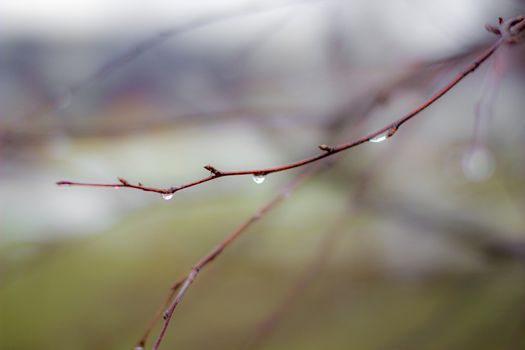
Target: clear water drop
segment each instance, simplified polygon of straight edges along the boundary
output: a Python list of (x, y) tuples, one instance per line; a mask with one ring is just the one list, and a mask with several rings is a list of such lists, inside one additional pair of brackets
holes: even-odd
[(397, 130), (397, 127), (392, 127), (384, 132), (369, 139), (368, 141), (374, 143), (378, 143), (382, 142), (386, 140), (395, 134)]
[(167, 201), (172, 199), (173, 197), (173, 193), (165, 193), (163, 194), (162, 195), (163, 199)]
[(379, 143), (385, 141), (388, 137), (386, 134), (386, 133), (374, 137), (370, 139), (369, 138), (369, 142), (375, 143)]
[(261, 184), (265, 181), (266, 177), (265, 175), (261, 174), (255, 174), (257, 175), (253, 175), (252, 180), (257, 184)]
[(486, 180), (492, 176), (495, 167), (493, 158), (490, 153), (483, 149), (473, 150), (467, 151), (464, 155), (462, 159), (462, 167), (464, 175), (468, 180), (480, 182)]

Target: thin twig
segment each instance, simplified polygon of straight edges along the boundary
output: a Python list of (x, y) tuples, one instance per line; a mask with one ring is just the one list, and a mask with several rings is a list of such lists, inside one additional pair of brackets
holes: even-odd
[(411, 111), (395, 121), (367, 135), (350, 142), (334, 146), (320, 145), (323, 152), (314, 156), (284, 165), (275, 167), (233, 171), (222, 171), (210, 165), (206, 165), (204, 168), (210, 171), (210, 175), (200, 179), (176, 187), (162, 188), (148, 187), (141, 184), (132, 184), (120, 177), (118, 183), (97, 183), (79, 182), (63, 180), (56, 183), (58, 185), (68, 185), (98, 187), (123, 187), (136, 189), (148, 192), (153, 192), (163, 194), (173, 194), (181, 190), (223, 177), (247, 175), (260, 176), (283, 171), (307, 165), (367, 142), (383, 134), (387, 138), (393, 136), (402, 125), (420, 113), (443, 96), (468, 75), (473, 72), (495, 52), (504, 41), (501, 37), (489, 48), (471, 63), (468, 67), (457, 74), (452, 80), (424, 102)]

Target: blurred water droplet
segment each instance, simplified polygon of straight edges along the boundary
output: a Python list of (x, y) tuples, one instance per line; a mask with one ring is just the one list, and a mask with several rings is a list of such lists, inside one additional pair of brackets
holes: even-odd
[(69, 137), (65, 135), (60, 134), (52, 135), (48, 147), (48, 152), (51, 158), (59, 160), (65, 158), (70, 152), (72, 147), (72, 143)]
[(370, 139), (369, 138), (369, 142), (375, 143), (379, 143), (384, 141), (389, 138), (389, 131), (387, 131), (374, 137)]
[(260, 174), (256, 174), (258, 175), (253, 175), (253, 181), (257, 184), (261, 184), (265, 181), (266, 177), (267, 176)]
[(168, 193), (170, 194), (165, 193), (163, 194), (162, 195), (163, 199), (168, 201), (169, 200), (173, 198), (173, 193)]
[(141, 346), (137, 346), (133, 349), (136, 350), (143, 350), (145, 349)]
[(462, 159), (462, 167), (464, 175), (468, 180), (475, 181), (482, 181), (486, 180), (491, 177), (494, 171), (494, 163), (493, 158), (490, 153), (483, 149), (480, 149), (472, 151), (467, 151), (464, 155)]
[(70, 89), (66, 89), (59, 97), (57, 103), (57, 108), (60, 109), (65, 109), (69, 107), (72, 101), (72, 93)]
[(121, 187), (119, 186), (114, 186), (114, 189), (117, 190)]

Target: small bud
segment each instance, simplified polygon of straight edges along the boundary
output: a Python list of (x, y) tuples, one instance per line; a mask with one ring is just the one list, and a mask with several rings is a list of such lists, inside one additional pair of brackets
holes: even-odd
[(205, 169), (209, 171), (214, 175), (216, 175), (216, 176), (221, 174), (221, 172), (217, 169), (211, 165), (205, 165), (204, 168)]
[(486, 24), (485, 27), (486, 30), (490, 32), (499, 36), (501, 35), (501, 31), (496, 27), (490, 24)]
[(394, 126), (390, 128), (387, 133), (387, 137), (389, 138), (395, 134), (397, 132), (398, 128), (397, 126)]
[(318, 146), (320, 150), (327, 152), (333, 152), (334, 150), (334, 148), (325, 144), (322, 144)]
[(126, 179), (119, 177), (118, 176), (118, 180), (122, 185), (127, 186), (129, 185), (129, 183)]

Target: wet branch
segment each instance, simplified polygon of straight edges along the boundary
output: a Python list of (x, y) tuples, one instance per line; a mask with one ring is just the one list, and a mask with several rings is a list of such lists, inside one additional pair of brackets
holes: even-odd
[(141, 183), (133, 184), (122, 178), (118, 178), (119, 182), (115, 183), (103, 183), (79, 182), (63, 180), (56, 183), (58, 185), (64, 185), (98, 187), (129, 188), (166, 195), (171, 195), (179, 191), (205, 183), (222, 177), (247, 175), (258, 176), (265, 176), (269, 174), (288, 170), (304, 166), (332, 156), (336, 154), (367, 142), (379, 142), (394, 135), (402, 125), (420, 113), (443, 96), (468, 75), (473, 72), (495, 52), (504, 43), (508, 41), (502, 37), (478, 57), (468, 66), (456, 75), (452, 80), (424, 102), (400, 118), (373, 132), (349, 142), (333, 146), (323, 144), (318, 147), (322, 153), (294, 162), (280, 166), (266, 168), (231, 171), (226, 171), (220, 170), (210, 164), (203, 167), (210, 172), (209, 176), (175, 187), (162, 188), (150, 187), (142, 185)]

